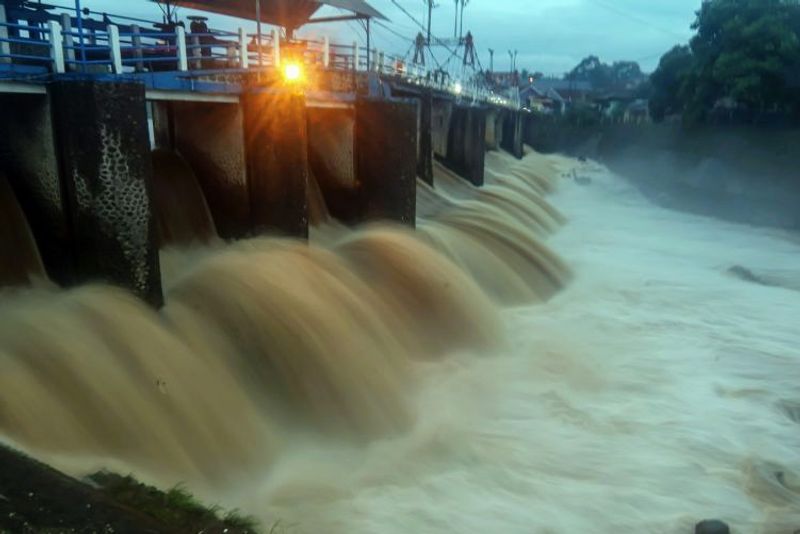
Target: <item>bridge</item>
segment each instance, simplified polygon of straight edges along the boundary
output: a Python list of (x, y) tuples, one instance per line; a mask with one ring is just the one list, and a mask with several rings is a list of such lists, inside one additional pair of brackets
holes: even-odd
[[(457, 80), (373, 48), (333, 42), (330, 38), (303, 40), (282, 38), (277, 29), (267, 34), (217, 30), (187, 31), (183, 26), (14, 0), (0, 0), (0, 174), (6, 177), (12, 194), (0, 197), (0, 208), (16, 202), (31, 228), (47, 275), (62, 286), (102, 279), (130, 289), (157, 306), (162, 302), (156, 224), (159, 201), (178, 192), (189, 195), (198, 184), (221, 238), (237, 239), (268, 231), (305, 239), (309, 223), (309, 188), (318, 186), (333, 216), (350, 224), (379, 219), (414, 225), (417, 178), (432, 184), (435, 159), (476, 186), (483, 185), (484, 151), (502, 148), (521, 158), (523, 118), (515, 95), (498, 94), (471, 80)], [(176, 183), (175, 165), (189, 166), (197, 184)], [(180, 163), (164, 159), (163, 153), (179, 154)], [(179, 195), (169, 209), (182, 209)]]

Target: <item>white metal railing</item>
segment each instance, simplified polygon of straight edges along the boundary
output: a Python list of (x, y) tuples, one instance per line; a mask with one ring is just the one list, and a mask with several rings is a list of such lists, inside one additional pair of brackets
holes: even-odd
[[(104, 30), (80, 31), (75, 29), (67, 13), (59, 21), (50, 20), (46, 27), (11, 24), (0, 17), (0, 63), (19, 61), (47, 65), (52, 72), (61, 73), (71, 70), (100, 70), (116, 74), (149, 71), (186, 71), (220, 68), (250, 69), (278, 67), (282, 61), (281, 39), (277, 29), (261, 37), (261, 48), (257, 45), (258, 38), (241, 28), (236, 32), (187, 33), (181, 25), (173, 32), (142, 31), (136, 24), (123, 34), (117, 25), (108, 24)], [(378, 49), (369, 50), (354, 43), (349, 45), (333, 43), (326, 35), (320, 40), (301, 43), (300, 57), (307, 67), (338, 71), (371, 72), (399, 79), (407, 83), (449, 93), (462, 100), (518, 108), (518, 96), (497, 94), (468, 81), (454, 80), (444, 73), (430, 70)], [(44, 48), (42, 56), (14, 52), (13, 47), (20, 44)], [(39, 40), (10, 37), (21, 32), (45, 36)], [(288, 54), (297, 61), (297, 47), (293, 44)]]

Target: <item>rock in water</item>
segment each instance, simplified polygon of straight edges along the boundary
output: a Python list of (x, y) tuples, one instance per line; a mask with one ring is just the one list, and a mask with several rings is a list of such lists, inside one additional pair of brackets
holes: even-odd
[(750, 282), (765, 285), (764, 281), (757, 276), (750, 270), (740, 265), (734, 265), (728, 269), (728, 273), (741, 279)]
[(800, 423), (800, 400), (781, 400), (778, 404), (779, 407), (785, 414), (790, 420), (796, 423)]
[(727, 524), (719, 520), (704, 520), (697, 524), (695, 528), (695, 534), (730, 534), (730, 529)]

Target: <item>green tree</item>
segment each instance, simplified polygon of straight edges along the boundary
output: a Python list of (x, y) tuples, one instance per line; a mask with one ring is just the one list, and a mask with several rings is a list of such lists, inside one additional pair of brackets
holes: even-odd
[(683, 113), (684, 107), (686, 82), (695, 66), (695, 60), (690, 48), (686, 46), (676, 46), (662, 57), (656, 70), (650, 77), (651, 92), (649, 105), (652, 119), (659, 122), (669, 115)]
[(643, 74), (638, 63), (631, 61), (619, 61), (609, 65), (603, 62), (596, 56), (592, 55), (585, 58), (569, 73), (564, 78), (568, 80), (590, 82), (595, 91), (615, 91), (631, 89), (643, 82), (646, 78)]
[(800, 5), (797, 0), (712, 0), (703, 4), (692, 27), (696, 32), (687, 49), (682, 47), (674, 49), (664, 56), (653, 78), (653, 115), (657, 117), (673, 111), (683, 110), (686, 122), (698, 122), (706, 120), (715, 106), (725, 103), (756, 115), (768, 112), (773, 113), (796, 114), (800, 103), (797, 85), (792, 79), (800, 63)]
[(646, 77), (642, 72), (638, 63), (633, 61), (617, 61), (612, 64), (610, 68), (612, 82), (616, 89), (621, 90), (630, 89), (634, 88), (645, 81)]
[(607, 90), (611, 87), (613, 80), (613, 74), (610, 67), (604, 63), (596, 56), (592, 55), (585, 58), (571, 71), (564, 77), (568, 80), (573, 81), (582, 81), (591, 83), (594, 89), (599, 90)]
[[(793, 105), (791, 92), (786, 83), (786, 74), (800, 54), (800, 41), (793, 25), (800, 7), (796, 1), (776, 0), (719, 0), (702, 5), (695, 26), (698, 32), (691, 42), (702, 76), (698, 78), (699, 88), (696, 94), (700, 96), (729, 98), (753, 110), (762, 112), (768, 109), (786, 109)], [(711, 102), (700, 100), (695, 104), (707, 106)]]

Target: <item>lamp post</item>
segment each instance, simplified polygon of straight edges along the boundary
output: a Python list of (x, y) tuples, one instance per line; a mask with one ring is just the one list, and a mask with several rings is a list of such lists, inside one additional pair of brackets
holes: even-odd
[(83, 28), (83, 18), (80, 0), (75, 0), (76, 17), (77, 25), (79, 36), (79, 44), (81, 63), (81, 70), (85, 69), (86, 55), (84, 43)]
[[(255, 0), (255, 6), (256, 20), (257, 32), (256, 36), (258, 53), (258, 63), (259, 67), (263, 67), (262, 52), (262, 41), (261, 14), (261, 0)], [(273, 46), (276, 46), (276, 43), (273, 43)]]

